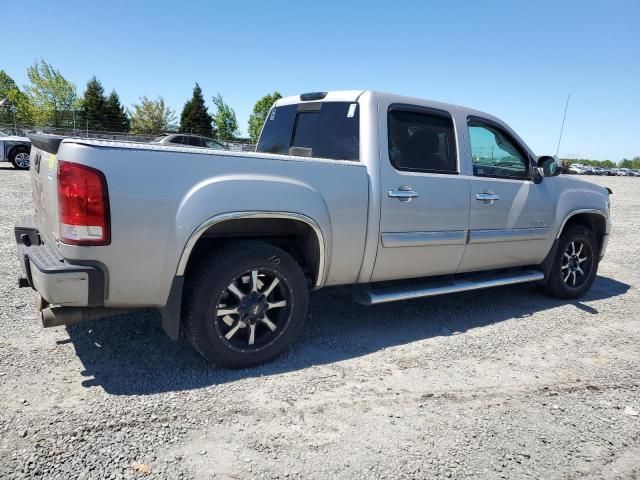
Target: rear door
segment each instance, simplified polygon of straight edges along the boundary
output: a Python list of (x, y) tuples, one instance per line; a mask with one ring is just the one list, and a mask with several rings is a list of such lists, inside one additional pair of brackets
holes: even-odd
[(555, 206), (552, 182), (536, 184), (532, 181), (532, 158), (524, 147), (503, 127), (494, 121), (477, 117), (467, 119), (468, 128), (473, 176), (471, 180), (469, 242), (460, 267), (460, 272), (538, 264), (543, 260), (549, 244), (547, 239), (552, 233)]
[(380, 148), (381, 208), (379, 245), (372, 280), (377, 281), (455, 273), (464, 254), (469, 218), (469, 202), (470, 183), (469, 178), (460, 175), (460, 148), (453, 119), (449, 112), (420, 106), (380, 103)]

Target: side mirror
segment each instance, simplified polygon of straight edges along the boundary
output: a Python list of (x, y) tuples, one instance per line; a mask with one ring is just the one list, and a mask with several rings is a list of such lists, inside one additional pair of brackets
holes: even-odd
[(535, 183), (540, 183), (544, 177), (551, 177), (560, 175), (563, 171), (562, 167), (558, 158), (554, 156), (540, 156), (538, 159), (537, 166), (535, 169), (535, 175), (534, 179)]

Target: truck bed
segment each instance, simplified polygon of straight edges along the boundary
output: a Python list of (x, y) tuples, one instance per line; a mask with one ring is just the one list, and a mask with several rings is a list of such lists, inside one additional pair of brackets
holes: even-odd
[[(89, 259), (106, 269), (105, 307), (122, 307), (143, 305), (160, 306), (165, 304), (184, 248), (193, 232), (211, 217), (235, 211), (288, 212), (309, 216), (320, 226), (327, 244), (328, 255), (323, 285), (355, 283), (362, 262), (367, 222), (369, 183), (366, 167), (361, 163), (260, 153), (211, 150), (200, 148), (90, 139), (64, 138), (55, 153), (47, 152), (35, 145), (31, 157), (41, 156), (31, 171), (38, 228), (51, 243), (56, 243), (62, 257), (71, 262), (81, 263)], [(70, 161), (90, 166), (103, 172), (107, 180), (111, 215), (111, 244), (99, 247), (79, 247), (57, 242), (58, 230), (56, 182), (55, 169), (58, 161)]]

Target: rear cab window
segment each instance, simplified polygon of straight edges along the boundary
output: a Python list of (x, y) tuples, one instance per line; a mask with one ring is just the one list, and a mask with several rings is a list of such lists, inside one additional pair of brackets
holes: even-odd
[(354, 102), (330, 102), (308, 102), (296, 104), (279, 106), (272, 108), (263, 128), (256, 150), (259, 152), (354, 161), (359, 161), (359, 105)]

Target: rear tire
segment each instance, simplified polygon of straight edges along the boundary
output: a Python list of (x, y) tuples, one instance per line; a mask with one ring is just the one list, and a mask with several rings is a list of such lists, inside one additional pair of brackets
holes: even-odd
[(264, 363), (276, 357), (285, 351), (299, 334), (306, 318), (308, 306), (308, 289), (306, 280), (300, 267), (292, 257), (282, 250), (266, 243), (255, 241), (242, 241), (222, 248), (212, 253), (189, 274), (185, 288), (185, 305), (184, 330), (187, 338), (197, 351), (212, 363), (229, 368), (244, 368)]
[(28, 170), (30, 166), (30, 161), (29, 150), (25, 147), (15, 147), (9, 154), (9, 160), (17, 170)]
[(547, 280), (542, 286), (543, 290), (551, 296), (564, 299), (574, 299), (580, 297), (589, 290), (597, 273), (599, 257), (599, 247), (593, 232), (589, 229), (580, 225), (576, 225), (569, 228), (561, 235), (553, 264)]

